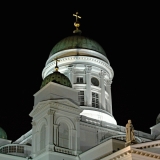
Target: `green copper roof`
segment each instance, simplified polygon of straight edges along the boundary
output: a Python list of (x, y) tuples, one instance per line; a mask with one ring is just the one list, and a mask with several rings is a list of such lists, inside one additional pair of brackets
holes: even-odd
[(7, 135), (5, 131), (0, 127), (0, 138), (5, 139), (7, 139)]
[(156, 120), (156, 124), (160, 123), (160, 114), (159, 114)]
[(61, 72), (56, 71), (46, 77), (43, 81), (41, 87), (40, 88), (44, 87), (44, 86), (50, 82), (52, 82), (60, 84), (68, 87), (72, 87), (70, 80), (67, 78), (69, 77), (67, 77), (63, 74), (59, 73)]
[(105, 57), (106, 55), (106, 54), (102, 47), (95, 41), (93, 40), (80, 35), (72, 35), (74, 36), (70, 36), (63, 39), (55, 45), (51, 51), (51, 52), (49, 56), (49, 57), (58, 52), (64, 50), (70, 49), (74, 49), (78, 48), (87, 49), (91, 50), (96, 51), (104, 55)]

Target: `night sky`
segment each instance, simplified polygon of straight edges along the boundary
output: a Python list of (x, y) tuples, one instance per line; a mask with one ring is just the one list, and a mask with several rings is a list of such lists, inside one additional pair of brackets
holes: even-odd
[(53, 3), (14, 3), (2, 4), (1, 25), (0, 35), (1, 41), (0, 49), (1, 61), (1, 94), (0, 117), (0, 125), (7, 133), (8, 139), (14, 141), (31, 129), (31, 117), (28, 116), (33, 107), (33, 94), (37, 92), (41, 86), (42, 78), (41, 74), (51, 50), (55, 44), (65, 37), (72, 35), (74, 28), (73, 24), (76, 18), (72, 16), (78, 9), (79, 14), (82, 18), (80, 21), (81, 25), (82, 35), (95, 40), (103, 47), (114, 71), (114, 76), (111, 88), (112, 92), (113, 114), (119, 126), (120, 125), (125, 126), (128, 119), (132, 120), (135, 129), (145, 132), (150, 133), (150, 127), (156, 124), (156, 118), (160, 112), (159, 98), (159, 84), (160, 80), (159, 75), (159, 53), (160, 55), (159, 44), (160, 39), (159, 30), (159, 20), (157, 4), (132, 4), (112, 3), (114, 4), (104, 3), (98, 4), (99, 2), (88, 4), (76, 1), (70, 2), (55, 2)]

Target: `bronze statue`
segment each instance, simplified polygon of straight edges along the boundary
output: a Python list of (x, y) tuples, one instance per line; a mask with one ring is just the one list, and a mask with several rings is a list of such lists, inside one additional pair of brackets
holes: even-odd
[(135, 142), (134, 129), (133, 125), (132, 124), (131, 120), (128, 120), (128, 123), (126, 125), (126, 146), (127, 146), (133, 142)]

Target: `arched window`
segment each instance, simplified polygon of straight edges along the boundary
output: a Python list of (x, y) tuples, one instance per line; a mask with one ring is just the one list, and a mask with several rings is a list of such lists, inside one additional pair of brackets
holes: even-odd
[(40, 132), (40, 150), (44, 149), (45, 148), (46, 140), (46, 129), (45, 125), (43, 125)]
[(69, 148), (69, 131), (68, 127), (65, 123), (61, 122), (59, 125), (59, 145), (60, 147)]

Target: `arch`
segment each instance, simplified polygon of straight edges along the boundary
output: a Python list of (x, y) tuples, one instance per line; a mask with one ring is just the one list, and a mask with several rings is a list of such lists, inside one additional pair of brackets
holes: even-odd
[(46, 127), (48, 124), (46, 118), (44, 118), (40, 120), (36, 128), (36, 132), (39, 132), (44, 124)]
[(56, 124), (60, 124), (61, 122), (66, 123), (69, 129), (75, 129), (75, 127), (73, 123), (69, 118), (63, 117), (58, 117), (56, 121)]
[(58, 117), (56, 121), (56, 123), (58, 126), (57, 135), (56, 139), (58, 140), (58, 146), (66, 148), (72, 149), (72, 132), (75, 128), (74, 124), (73, 123), (69, 118), (65, 117)]
[(59, 123), (58, 134), (58, 144), (60, 147), (69, 148), (69, 143), (70, 145), (69, 140), (69, 129), (67, 124), (63, 122), (61, 122)]
[(45, 146), (46, 142), (46, 136), (47, 132), (46, 131), (46, 127), (48, 124), (46, 119), (44, 118), (42, 118), (39, 122), (36, 128), (36, 132), (35, 145), (35, 150), (38, 151), (42, 150)]

